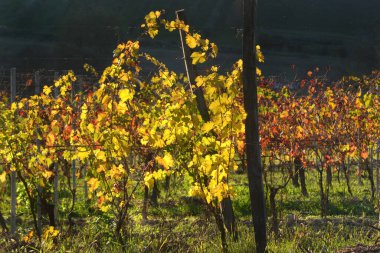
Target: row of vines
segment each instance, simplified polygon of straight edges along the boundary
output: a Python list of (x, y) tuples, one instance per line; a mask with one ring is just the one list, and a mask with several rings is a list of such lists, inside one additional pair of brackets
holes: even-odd
[[(10, 184), (12, 172), (17, 175), (19, 193), (26, 195), (26, 202), (17, 204), (27, 204), (33, 217), (33, 229), (37, 237), (41, 239), (58, 236), (57, 211), (60, 207), (54, 205), (56, 183), (70, 191), (72, 200), (61, 214), (67, 218), (70, 227), (73, 223), (71, 214), (77, 201), (73, 178), (80, 177), (85, 179), (88, 190), (88, 203), (96, 209), (112, 217), (114, 221), (114, 232), (122, 248), (128, 248), (126, 237), (130, 207), (139, 203), (143, 219), (147, 219), (148, 193), (157, 190), (157, 182), (175, 177), (187, 177), (192, 185), (186, 190), (189, 196), (200, 199), (208, 213), (213, 216), (221, 236), (223, 249), (227, 250), (227, 232), (236, 229), (226, 224), (225, 210), (221, 207), (225, 200), (234, 199), (234, 190), (230, 182), (234, 173), (245, 168), (244, 113), (242, 83), (242, 61), (237, 61), (230, 72), (221, 74), (217, 66), (207, 67), (191, 86), (185, 75), (178, 75), (152, 56), (141, 51), (139, 41), (129, 41), (118, 46), (114, 53), (113, 63), (98, 78), (98, 83), (75, 94), (71, 92), (76, 79), (75, 73), (70, 72), (62, 76), (51, 85), (47, 85), (36, 95), (15, 100), (11, 105), (4, 94), (0, 103), (0, 157), (1, 161), (0, 178), (4, 190)], [(379, 148), (380, 124), (379, 73), (360, 79), (351, 78), (329, 85), (315, 73), (310, 72), (295, 90), (287, 86), (276, 90), (272, 81), (261, 77), (258, 91), (260, 122), (260, 132), (265, 184), (270, 194), (270, 204), (274, 231), (278, 233), (278, 223), (276, 215), (276, 193), (288, 185), (289, 180), (300, 181), (304, 195), (308, 195), (305, 177), (312, 170), (318, 172), (321, 200), (321, 216), (329, 215), (327, 207), (332, 175), (335, 171), (343, 174), (350, 192), (349, 161), (358, 163), (357, 172), (359, 180), (367, 169), (371, 181), (372, 199), (377, 198), (374, 171), (369, 164)], [(170, 32), (180, 30), (186, 34), (186, 44), (195, 51), (191, 56), (194, 65), (212, 61), (217, 55), (218, 49), (215, 44), (190, 31), (189, 26), (178, 20), (170, 21), (163, 19), (160, 12), (151, 12), (146, 17), (146, 23), (142, 26), (153, 39), (161, 27)], [(209, 119), (205, 121), (197, 106), (197, 93), (201, 90), (206, 103)], [(38, 207), (48, 214), (49, 226), (44, 231), (38, 214)], [(142, 73), (144, 64), (151, 64), (156, 70), (148, 80)], [(263, 63), (264, 59), (258, 46), (258, 61)], [(87, 71), (98, 76), (93, 68), (86, 66)], [(282, 164), (295, 164), (284, 170)], [(143, 199), (139, 199), (138, 191), (143, 192)]]

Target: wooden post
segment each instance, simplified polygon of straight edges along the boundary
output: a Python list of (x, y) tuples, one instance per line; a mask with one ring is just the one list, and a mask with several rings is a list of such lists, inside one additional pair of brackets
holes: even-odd
[[(372, 178), (373, 176), (374, 167), (373, 169), (374, 157), (373, 147), (372, 145), (369, 149), (369, 168), (372, 174)], [(376, 186), (375, 189), (376, 191)]]
[[(59, 177), (58, 162), (57, 159), (54, 163), (54, 195), (53, 199), (54, 205), (54, 216), (56, 227), (58, 223), (58, 219), (59, 201)], [(57, 98), (59, 94), (59, 92), (58, 87), (54, 87), (54, 94), (55, 98)], [(57, 81), (59, 77), (59, 73), (55, 71), (54, 76), (54, 81)]]
[[(38, 235), (39, 234), (41, 234), (42, 222), (41, 203), (41, 197), (40, 199), (41, 190), (42, 190), (40, 185), (38, 185), (37, 188), (37, 227), (39, 231)], [(40, 78), (39, 71), (36, 71), (35, 74), (34, 78), (35, 90), (35, 95), (39, 95), (40, 93)], [(37, 138), (36, 143), (37, 147), (37, 151), (38, 153), (40, 152), (41, 140), (40, 142), (38, 135)], [(41, 132), (40, 131), (39, 127), (37, 127), (37, 133)]]
[(376, 169), (376, 190), (378, 195), (379, 193), (379, 186), (380, 180), (379, 176), (380, 164), (380, 159), (379, 161), (380, 157), (380, 140), (377, 141), (376, 160), (377, 164)]
[[(376, 191), (378, 200), (377, 200), (379, 204), (379, 179), (380, 181), (379, 177), (380, 163), (380, 140), (378, 140), (377, 143), (376, 158), (377, 162), (376, 171)], [(378, 223), (379, 228), (380, 226), (380, 212), (379, 210)]]
[[(358, 158), (358, 184), (359, 186), (363, 186), (362, 175), (363, 172), (362, 167), (363, 163), (362, 162), (362, 158), (360, 154), (361, 154), (362, 150), (360, 148), (359, 152), (360, 150)], [(357, 143), (360, 143), (361, 139), (360, 141), (360, 129), (359, 127), (358, 132)]]
[[(73, 198), (74, 204), (76, 201), (76, 190), (77, 186), (76, 173), (76, 160), (73, 160), (72, 163), (72, 174), (73, 192)], [(71, 91), (71, 99), (72, 105), (74, 102), (74, 84), (72, 84)], [(73, 121), (72, 129), (74, 132), (75, 128), (75, 118)]]
[(87, 201), (88, 199), (88, 187), (86, 179), (87, 173), (87, 164), (86, 164), (83, 169), (84, 170), (83, 173), (84, 187), (83, 185), (84, 189), (84, 200)]
[(264, 192), (261, 162), (261, 155), (259, 135), (258, 105), (256, 71), (256, 36), (255, 32), (256, 24), (256, 0), (244, 0), (243, 6), (244, 14), (243, 43), (243, 79), (244, 101), (244, 106), (247, 116), (245, 126), (247, 166), (252, 215), (255, 233), (256, 251), (259, 253), (265, 252), (267, 242), (266, 233), (266, 216)]
[[(13, 236), (16, 231), (16, 206), (17, 202), (16, 193), (16, 186), (17, 188), (16, 182), (17, 178), (16, 173), (16, 171), (12, 171), (11, 174), (11, 220), (10, 218), (11, 224), (11, 233)], [(16, 90), (16, 68), (11, 68), (10, 73), (10, 81), (11, 99), (11, 103), (15, 102)]]
[(351, 160), (349, 155), (347, 158), (347, 172), (349, 176), (350, 174), (350, 170)]

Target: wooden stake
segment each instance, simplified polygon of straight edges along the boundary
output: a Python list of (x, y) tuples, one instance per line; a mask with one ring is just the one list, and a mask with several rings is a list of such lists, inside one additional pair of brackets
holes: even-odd
[[(76, 171), (76, 160), (73, 160), (72, 163), (72, 174), (73, 192), (74, 195), (73, 198), (74, 204), (76, 201), (76, 190), (77, 186)], [(74, 88), (74, 84), (72, 84), (71, 91), (71, 100), (73, 104), (74, 102), (74, 94), (75, 96)], [(73, 120), (72, 130), (75, 131), (75, 123)], [(74, 110), (76, 110), (75, 108)]]
[(243, 40), (243, 79), (244, 101), (244, 106), (247, 116), (245, 126), (247, 166), (252, 215), (255, 233), (256, 249), (257, 253), (264, 253), (266, 248), (267, 241), (266, 234), (266, 216), (264, 192), (261, 161), (261, 154), (259, 138), (258, 101), (257, 95), (256, 56), (256, 36), (255, 32), (256, 18), (256, 0), (244, 0), (244, 17)]
[(379, 175), (380, 177), (379, 173), (380, 167), (380, 140), (377, 141), (376, 159), (377, 163), (376, 170), (376, 185), (377, 195), (379, 192), (379, 186), (380, 180)]
[[(40, 185), (38, 185), (37, 188), (37, 227), (39, 231), (38, 235), (39, 234), (41, 234), (42, 222), (41, 203), (40, 195), (42, 190)], [(40, 78), (39, 71), (36, 71), (35, 74), (34, 78), (35, 90), (35, 95), (39, 95), (40, 93)], [(38, 135), (37, 138), (36, 142), (37, 148), (37, 152), (40, 153), (41, 140), (40, 142)], [(37, 132), (39, 135), (40, 131), (39, 127), (37, 127), (37, 128)]]
[[(16, 208), (17, 200), (16, 193), (17, 189), (16, 180), (17, 180), (16, 171), (12, 171), (11, 174), (11, 225), (11, 233), (13, 236), (16, 231)], [(16, 68), (12, 68), (10, 72), (10, 79), (11, 99), (11, 103), (15, 102), (16, 90)]]
[[(54, 195), (53, 199), (54, 205), (54, 217), (56, 226), (58, 225), (58, 221), (59, 199), (59, 178), (58, 161), (56, 160), (54, 164)], [(59, 94), (59, 92), (58, 87), (54, 87), (54, 94), (55, 98), (57, 98)], [(59, 74), (60, 73), (56, 72), (54, 74), (54, 81), (58, 80), (59, 76)]]

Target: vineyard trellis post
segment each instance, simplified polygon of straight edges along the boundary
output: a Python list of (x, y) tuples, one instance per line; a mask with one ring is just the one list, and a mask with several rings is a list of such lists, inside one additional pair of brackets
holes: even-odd
[[(59, 197), (59, 177), (58, 172), (59, 174), (58, 167), (58, 161), (57, 159), (54, 163), (54, 195), (53, 199), (54, 205), (54, 222), (56, 226), (58, 223)], [(54, 87), (54, 97), (57, 98), (59, 94), (59, 92), (58, 87)], [(59, 77), (59, 73), (55, 71), (54, 76), (54, 81), (57, 81)]]
[[(39, 234), (41, 234), (42, 222), (41, 203), (41, 197), (40, 195), (42, 190), (40, 185), (38, 185), (37, 188), (37, 229), (39, 230)], [(35, 90), (35, 95), (39, 95), (40, 91), (40, 75), (39, 71), (36, 71), (34, 76)], [(40, 130), (38, 126), (37, 125), (37, 130), (36, 128), (37, 134), (36, 142), (37, 148), (37, 152), (40, 153), (41, 143), (40, 139), (39, 138), (39, 134)], [(40, 109), (39, 106), (38, 109)]]
[(347, 170), (349, 171), (350, 170), (351, 160), (349, 155), (347, 158)]
[[(380, 163), (380, 140), (377, 141), (376, 160), (377, 164), (376, 169), (376, 191), (378, 200), (378, 204), (380, 202), (379, 197), (379, 179), (380, 181), (379, 177)], [(380, 211), (378, 211), (379, 213), (378, 222), (378, 226), (380, 226)]]
[[(357, 179), (358, 181), (358, 185), (363, 186), (362, 175), (363, 171), (362, 170), (362, 164), (363, 166), (361, 155), (360, 155), (362, 151), (361, 147), (360, 150), (358, 158), (358, 175)], [(360, 144), (360, 130), (362, 129), (358, 129), (357, 143)]]
[(84, 190), (84, 200), (87, 201), (88, 199), (88, 187), (86, 179), (87, 173), (87, 164), (85, 164), (83, 168), (83, 172), (84, 186), (83, 184)]
[[(72, 161), (72, 179), (73, 201), (73, 207), (76, 202), (76, 191), (77, 187), (76, 172), (76, 161), (74, 158)], [(74, 93), (75, 95), (74, 88), (74, 82), (71, 87), (71, 100), (73, 104), (74, 102)], [(72, 130), (75, 131), (75, 119), (73, 119), (72, 126)]]
[(374, 172), (374, 157), (373, 146), (371, 146), (369, 152), (370, 153), (369, 156), (370, 156), (369, 159), (369, 169), (372, 176), (370, 177), (372, 177), (371, 186), (373, 189), (372, 188), (372, 193), (374, 196), (372, 197), (375, 197), (376, 191), (376, 186), (374, 182), (373, 183), (374, 179), (374, 176), (373, 178)]
[(266, 235), (266, 211), (264, 193), (263, 179), (261, 163), (261, 156), (259, 131), (258, 108), (256, 64), (256, 35), (255, 31), (256, 21), (257, 0), (244, 0), (243, 4), (244, 16), (243, 41), (243, 79), (244, 101), (244, 107), (247, 114), (245, 125), (245, 136), (247, 163), (247, 168), (252, 216), (255, 234), (256, 250), (259, 253), (265, 252), (267, 240)]
[[(16, 179), (17, 181), (16, 171), (12, 171), (11, 174), (11, 224), (11, 234), (14, 234), (16, 230), (16, 206), (17, 202), (16, 193)], [(15, 102), (16, 92), (16, 68), (11, 68), (10, 73), (10, 81), (11, 99), (11, 103)]]
[(379, 173), (380, 167), (380, 140), (377, 141), (376, 158), (376, 193), (379, 194), (379, 186), (380, 180), (379, 175), (380, 177)]

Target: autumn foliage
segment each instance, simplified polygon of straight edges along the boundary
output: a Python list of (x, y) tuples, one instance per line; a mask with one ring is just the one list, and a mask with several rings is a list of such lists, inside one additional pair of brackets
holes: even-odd
[[(234, 190), (229, 181), (230, 176), (240, 168), (244, 167), (244, 113), (241, 75), (242, 71), (242, 60), (237, 61), (229, 72), (221, 74), (217, 66), (212, 66), (197, 78), (191, 89), (187, 88), (187, 78), (172, 71), (157, 59), (141, 51), (139, 41), (128, 41), (117, 46), (112, 64), (101, 74), (98, 85), (76, 94), (70, 92), (76, 80), (74, 72), (69, 72), (50, 86), (45, 86), (40, 94), (18, 100), (9, 107), (6, 100), (0, 101), (0, 159), (5, 166), (0, 171), (0, 180), (4, 184), (10, 171), (16, 171), (30, 202), (34, 203), (37, 195), (51, 202), (53, 188), (52, 179), (56, 176), (70, 179), (69, 165), (75, 160), (79, 165), (75, 173), (80, 177), (85, 166), (87, 172), (85, 178), (88, 185), (91, 206), (113, 217), (116, 221), (115, 232), (121, 244), (126, 243), (123, 231), (127, 225), (130, 205), (138, 203), (137, 192), (146, 186), (151, 191), (155, 183), (173, 175), (190, 178), (190, 187), (186, 190), (191, 197), (199, 198), (211, 213), (221, 217), (220, 203), (226, 197), (234, 198)], [(345, 163), (347, 157), (366, 160), (371, 149), (378, 148), (376, 142), (380, 134), (379, 72), (361, 79), (347, 79), (327, 85), (310, 71), (297, 89), (287, 87), (275, 88), (270, 80), (260, 77), (260, 86), (258, 90), (262, 154), (273, 159), (289, 161), (300, 158), (305, 168), (313, 168), (318, 163), (322, 172), (329, 166)], [(161, 18), (161, 12), (150, 12), (143, 27), (149, 36), (154, 38), (162, 27), (170, 32), (180, 30), (186, 32), (186, 44), (195, 51), (191, 56), (193, 64), (201, 64), (216, 57), (218, 52), (217, 46), (197, 33), (192, 33), (189, 27), (179, 20), (169, 21)], [(210, 121), (204, 122), (197, 108), (193, 88), (202, 87), (210, 116)], [(142, 75), (142, 59), (156, 66), (154, 74), (148, 79)], [(42, 235), (57, 234), (56, 230), (50, 227)], [(263, 62), (264, 58), (258, 46), (258, 61)], [(58, 171), (54, 171), (54, 164), (58, 164)], [(34, 204), (29, 206), (34, 213)]]

